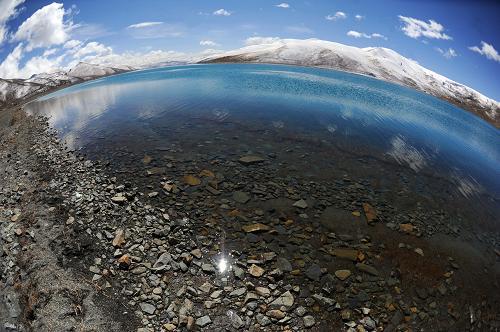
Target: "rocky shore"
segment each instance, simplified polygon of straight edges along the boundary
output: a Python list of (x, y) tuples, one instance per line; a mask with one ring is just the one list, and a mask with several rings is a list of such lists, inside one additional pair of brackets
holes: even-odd
[(65, 148), (43, 118), (28, 116), (20, 109), (2, 111), (0, 115), (0, 295), (0, 331), (181, 331), (185, 330), (218, 331), (496, 331), (500, 328), (499, 265), (500, 256), (498, 231), (476, 234), (471, 227), (451, 222), (457, 218), (442, 211), (411, 208), (412, 213), (396, 208), (366, 182), (355, 181), (345, 176), (332, 183), (324, 183), (280, 173), (274, 155), (246, 154), (227, 158), (171, 159), (159, 165), (147, 155), (143, 157), (144, 173), (136, 177), (116, 172), (107, 162), (89, 159)]

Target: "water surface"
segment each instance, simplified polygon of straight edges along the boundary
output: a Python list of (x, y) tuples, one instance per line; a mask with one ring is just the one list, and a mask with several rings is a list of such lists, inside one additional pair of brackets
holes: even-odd
[(190, 160), (208, 160), (212, 159), (237, 160), (238, 156), (249, 153), (264, 155), (274, 162), (278, 174), (320, 181), (335, 181), (347, 177), (369, 183), (397, 205), (401, 196), (408, 196), (404, 206), (426, 202), (433, 208), (462, 210), (471, 209), (480, 214), (480, 221), (493, 221), (498, 212), (498, 199), (500, 195), (500, 132), (481, 119), (448, 103), (414, 90), (368, 77), (330, 70), (276, 65), (225, 64), (170, 67), (126, 73), (73, 86), (45, 96), (27, 105), (28, 112), (49, 116), (52, 125), (71, 148), (81, 150), (93, 158), (109, 160), (116, 170), (136, 174), (144, 174), (143, 155), (152, 157), (154, 166), (163, 166), (173, 159)]

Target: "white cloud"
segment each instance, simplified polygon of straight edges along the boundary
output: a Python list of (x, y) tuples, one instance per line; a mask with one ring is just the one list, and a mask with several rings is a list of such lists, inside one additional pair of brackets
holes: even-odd
[(0, 77), (5, 78), (18, 78), (17, 73), (18, 75), (19, 70), (18, 66), (23, 54), (23, 44), (21, 43), (15, 47), (13, 51), (9, 54), (7, 56), (4, 60), (0, 65)]
[(290, 5), (287, 3), (284, 2), (276, 5), (275, 5), (276, 7), (281, 8), (286, 8), (284, 9), (290, 8)]
[(219, 9), (213, 12), (213, 15), (220, 16), (230, 16), (231, 14), (232, 13), (222, 8), (220, 9)]
[(80, 23), (75, 25), (71, 31), (71, 37), (75, 39), (86, 40), (107, 36), (114, 34), (114, 33), (106, 29), (102, 24), (92, 23)]
[(82, 42), (78, 40), (68, 40), (63, 46), (63, 48), (68, 49), (74, 48), (81, 45)]
[(39, 56), (33, 57), (26, 62), (23, 67), (20, 67), (20, 63), (24, 55), (24, 51), (25, 49), (23, 43), (19, 43), (0, 65), (0, 77), (5, 78), (28, 78), (35, 74), (46, 72), (53, 72), (59, 69), (63, 57), (49, 58), (46, 56)]
[(377, 33), (368, 34), (352, 30), (347, 32), (347, 36), (349, 36), (355, 38), (366, 38), (370, 39), (373, 38), (377, 38), (387, 40), (387, 36), (386, 38), (384, 35)]
[(48, 49), (44, 51), (43, 56), (46, 57), (47, 57), (56, 53), (59, 50), (56, 48), (50, 48), (52, 49)]
[(47, 47), (64, 43), (69, 38), (68, 34), (72, 27), (72, 21), (64, 22), (64, 16), (65, 12), (62, 4), (58, 3), (52, 3), (38, 10), (30, 17), (23, 22), (19, 27), (17, 31), (14, 35), (13, 40), (27, 42), (26, 50), (30, 51), (35, 48), (42, 47)]
[(112, 48), (97, 42), (89, 42), (84, 46), (80, 48), (77, 49), (74, 53), (73, 57), (78, 59), (90, 54), (99, 55), (99, 56), (109, 54), (113, 53), (112, 52)]
[(363, 37), (364, 34), (356, 31), (352, 31), (352, 30), (347, 32), (347, 36), (353, 37), (355, 38), (359, 38)]
[(458, 55), (454, 49), (450, 48), (448, 50), (444, 50), (440, 48), (436, 48), (437, 51), (443, 55), (446, 59), (450, 59), (454, 57), (458, 56)]
[(328, 15), (325, 17), (327, 20), (334, 21), (342, 19), (346, 19), (347, 18), (347, 14), (343, 13), (345, 12), (338, 11), (333, 15)]
[(6, 40), (8, 29), (6, 25), (7, 22), (18, 14), (18, 10), (17, 7), (22, 4), (25, 0), (1, 0), (0, 3), (0, 44), (2, 44), (4, 40)]
[(183, 53), (172, 51), (154, 50), (146, 53), (136, 52), (127, 52), (119, 54), (113, 53), (105, 55), (96, 55), (83, 58), (82, 61), (109, 66), (130, 66), (138, 68), (153, 64), (158, 64), (175, 61), (185, 61), (189, 55)]
[(478, 53), (485, 56), (487, 58), (495, 61), (500, 62), (500, 56), (497, 51), (493, 46), (493, 45), (487, 43), (483, 41), (481, 41), (481, 49), (477, 46), (473, 46), (469, 47), (470, 50)]
[(203, 40), (198, 43), (202, 46), (217, 46), (218, 44), (213, 41), (209, 40)]
[(269, 44), (280, 41), (281, 39), (278, 37), (250, 37), (245, 40), (245, 45), (249, 46), (254, 45)]
[(360, 21), (364, 19), (365, 17), (365, 16), (358, 14), (356, 14), (355, 17), (356, 20)]
[[(183, 35), (185, 30), (183, 26), (178, 24), (169, 24), (157, 22), (145, 22), (132, 25), (136, 27), (129, 26), (127, 30), (130, 35), (134, 38), (139, 39), (151, 39), (156, 38), (175, 37), (179, 37)], [(160, 23), (158, 24), (149, 24), (151, 23)]]
[(126, 28), (142, 28), (159, 25), (163, 24), (163, 22), (140, 22), (142, 23), (138, 23), (130, 25)]
[(429, 23), (418, 19), (403, 16), (399, 15), (399, 19), (405, 24), (401, 29), (406, 35), (412, 38), (417, 39), (420, 37), (426, 37), (432, 39), (439, 39), (450, 40), (453, 38), (448, 35), (444, 33), (444, 27), (440, 24), (433, 20), (429, 20)]
[(385, 40), (389, 39), (388, 38), (381, 34), (377, 33), (372, 33), (371, 36), (373, 38), (380, 38)]

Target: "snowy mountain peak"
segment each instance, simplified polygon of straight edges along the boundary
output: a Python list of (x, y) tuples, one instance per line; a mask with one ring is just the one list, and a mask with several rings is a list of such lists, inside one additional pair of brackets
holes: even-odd
[(28, 79), (0, 79), (0, 107), (11, 104), (15, 104), (21, 99), (23, 100), (48, 91), (58, 87), (67, 86), (76, 83), (95, 78), (119, 73), (132, 70), (134, 68), (127, 66), (123, 66), (123, 68), (108, 67), (89, 63), (80, 62), (68, 71), (60, 71), (49, 73), (43, 73), (34, 75)]

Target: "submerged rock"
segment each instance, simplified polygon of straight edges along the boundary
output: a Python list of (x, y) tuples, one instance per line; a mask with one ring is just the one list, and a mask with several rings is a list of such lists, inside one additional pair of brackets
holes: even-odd
[(243, 156), (238, 160), (241, 164), (245, 165), (249, 165), (261, 163), (265, 161), (265, 159), (259, 156), (251, 155), (246, 155), (248, 156)]

